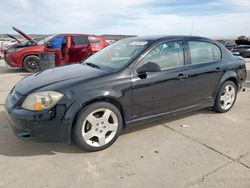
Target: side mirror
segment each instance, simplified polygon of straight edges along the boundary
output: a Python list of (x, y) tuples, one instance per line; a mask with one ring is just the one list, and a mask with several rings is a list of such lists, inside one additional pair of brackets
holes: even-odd
[(46, 45), (48, 48), (52, 47), (51, 43), (49, 42), (47, 42)]
[(148, 72), (160, 72), (161, 70), (160, 66), (157, 64), (153, 62), (148, 62), (146, 63), (140, 67), (136, 69), (137, 74), (144, 74)]

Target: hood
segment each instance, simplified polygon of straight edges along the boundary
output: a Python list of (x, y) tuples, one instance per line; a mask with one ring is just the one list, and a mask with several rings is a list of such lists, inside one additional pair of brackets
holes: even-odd
[(9, 34), (6, 34), (7, 36), (15, 40), (19, 43), (21, 43), (17, 38)]
[(79, 64), (75, 64), (73, 65), (69, 65), (55, 68), (46, 70), (26, 77), (21, 80), (16, 84), (15, 89), (18, 92), (23, 95), (26, 95), (33, 91), (34, 91), (47, 86), (61, 82), (77, 79), (77, 80), (81, 79), (82, 81), (101, 76), (107, 74), (108, 72), (104, 70), (94, 68), (86, 65)]
[(32, 41), (33, 43), (37, 44), (37, 42), (23, 32), (18, 29), (14, 27), (12, 27), (13, 29), (14, 30), (20, 34), (21, 35), (28, 40)]

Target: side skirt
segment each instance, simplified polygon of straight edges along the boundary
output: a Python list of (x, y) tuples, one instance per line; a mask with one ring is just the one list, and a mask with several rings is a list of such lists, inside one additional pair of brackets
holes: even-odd
[(134, 120), (125, 122), (125, 128), (129, 128), (137, 125), (140, 124), (147, 122), (147, 123), (150, 122), (158, 120), (162, 118), (167, 118), (174, 117), (180, 115), (197, 110), (202, 109), (208, 107), (210, 107), (214, 105), (214, 100), (212, 99), (213, 100), (209, 99), (211, 100), (202, 103), (186, 107), (179, 109), (174, 111), (157, 114), (144, 117), (135, 119)]

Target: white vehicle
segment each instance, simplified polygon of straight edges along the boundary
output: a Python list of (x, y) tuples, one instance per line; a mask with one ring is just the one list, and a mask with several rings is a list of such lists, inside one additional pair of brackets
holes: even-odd
[(16, 44), (16, 41), (14, 40), (10, 40), (12, 41), (8, 41), (2, 44), (5, 46), (8, 46)]
[(4, 50), (11, 46), (16, 44), (18, 42), (17, 39), (10, 35), (7, 35), (12, 38), (1, 38), (0, 41), (0, 47), (3, 51)]
[(12, 41), (7, 41), (3, 43), (2, 44), (2, 48), (3, 50), (6, 49), (11, 46), (16, 44), (17, 42), (14, 40), (10, 40)]

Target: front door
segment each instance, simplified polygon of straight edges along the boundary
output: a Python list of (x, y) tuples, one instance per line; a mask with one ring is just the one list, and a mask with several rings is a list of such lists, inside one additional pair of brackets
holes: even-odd
[[(136, 119), (144, 117), (157, 115), (168, 112), (176, 110), (184, 107), (190, 105), (190, 101), (188, 100), (189, 88), (189, 78), (190, 70), (188, 65), (185, 65), (185, 59), (182, 41), (174, 41), (162, 43), (153, 48), (139, 63), (137, 67), (135, 68), (135, 73), (132, 73), (132, 94), (133, 114), (133, 118)], [(137, 75), (136, 70), (137, 69), (148, 63), (148, 62), (152, 65), (160, 67), (160, 71), (154, 72), (148, 72), (144, 75)]]
[(55, 53), (55, 62), (56, 66), (67, 64), (69, 61), (69, 56), (68, 52), (69, 48), (69, 41), (68, 37), (63, 36), (59, 35), (54, 37), (47, 43), (47, 44), (45, 48), (45, 52), (51, 52)]

